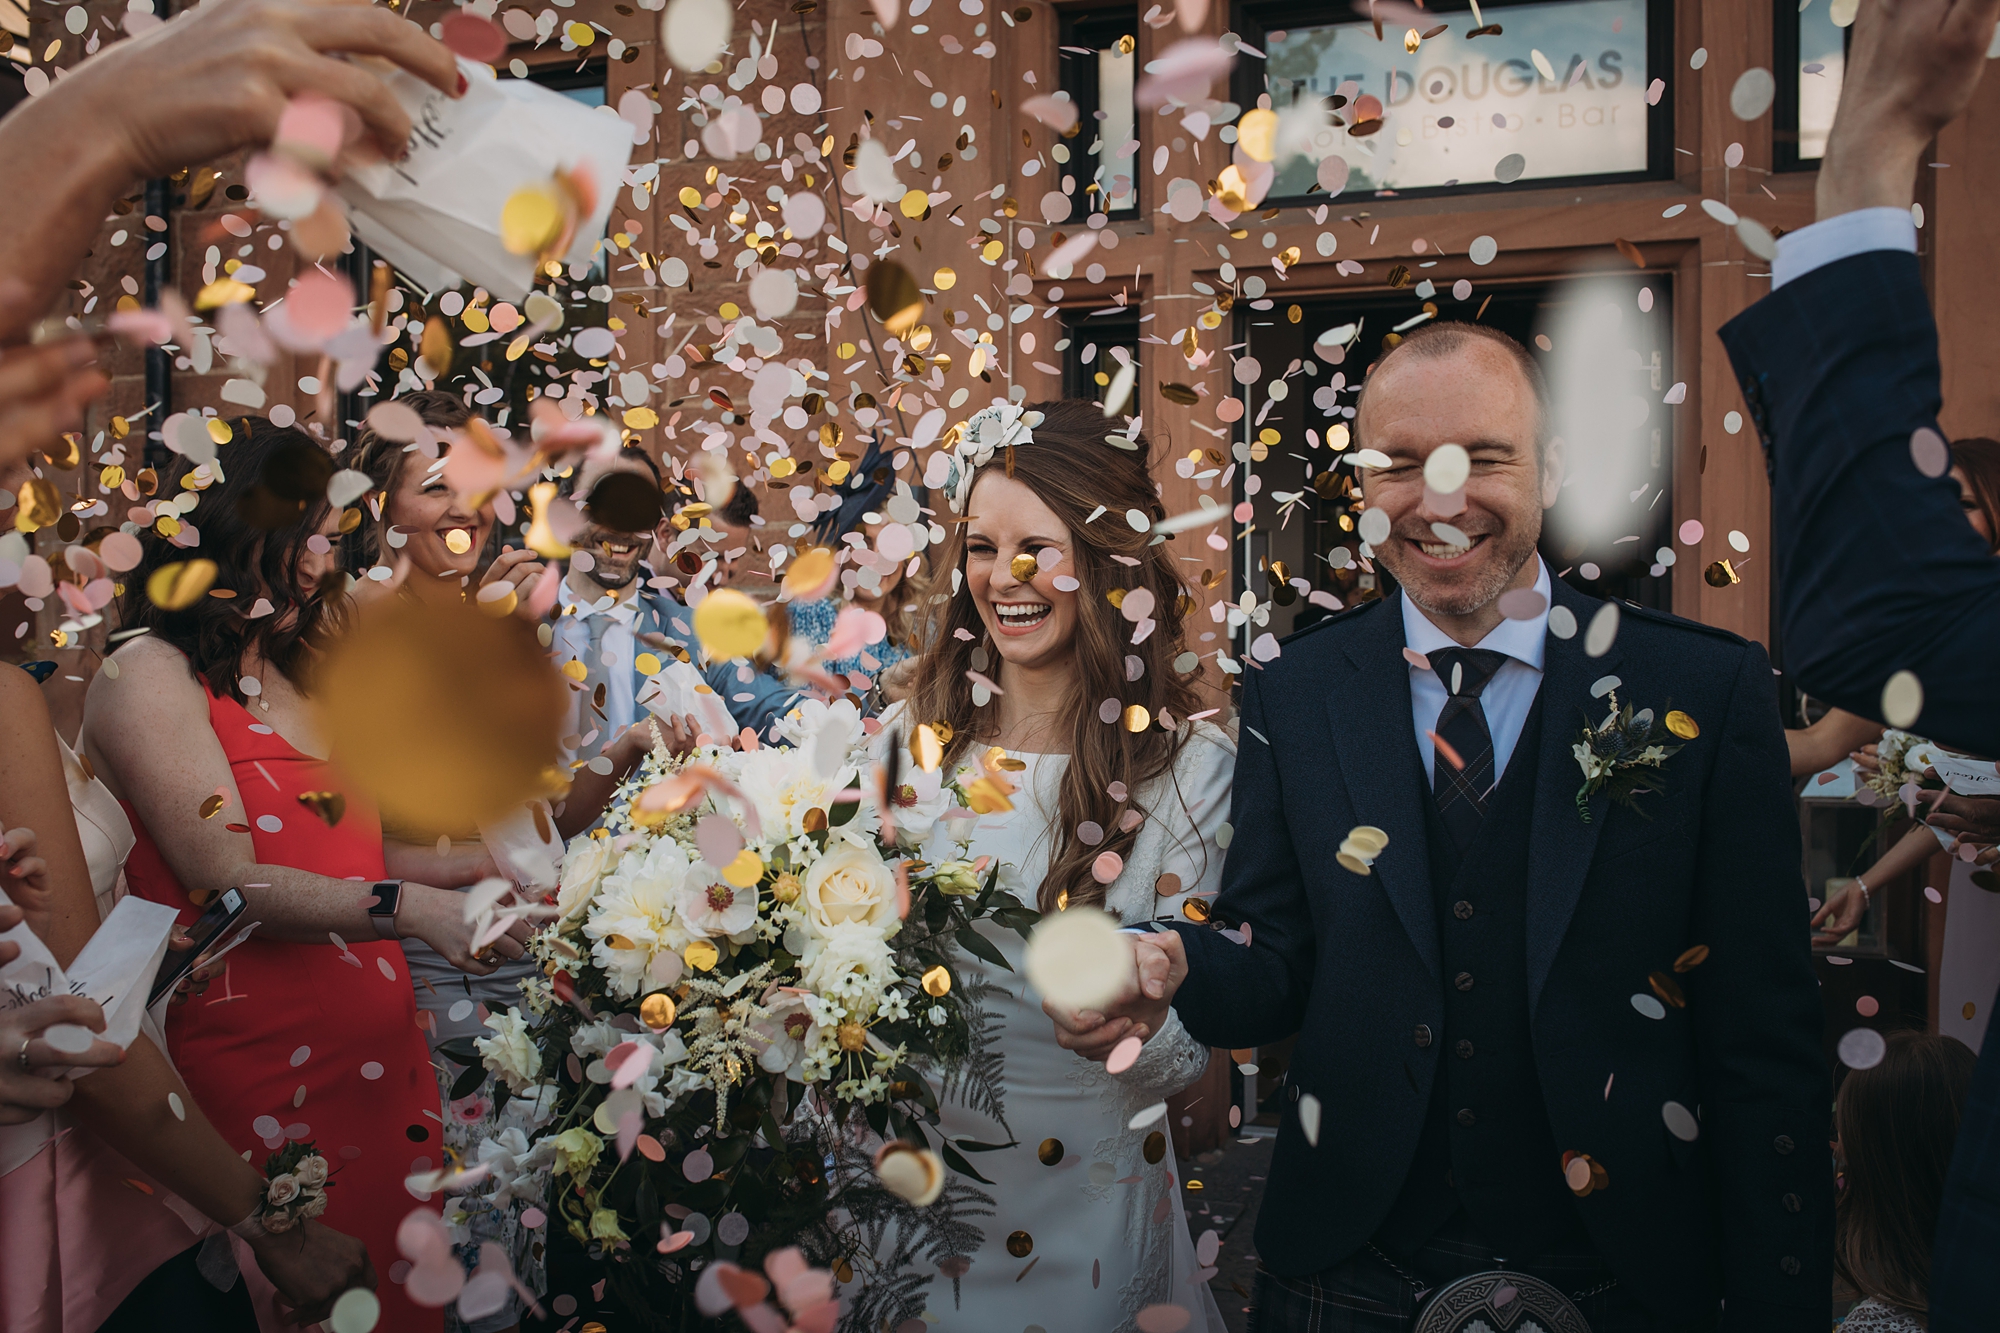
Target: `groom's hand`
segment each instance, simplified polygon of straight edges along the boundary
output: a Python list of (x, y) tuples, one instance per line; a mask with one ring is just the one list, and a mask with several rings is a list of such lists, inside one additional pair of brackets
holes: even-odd
[(1118, 1044), (1132, 1035), (1144, 1041), (1164, 1025), (1174, 994), (1189, 972), (1184, 943), (1176, 932), (1168, 931), (1133, 936), (1134, 974), (1124, 990), (1100, 1011), (1063, 1011), (1045, 1002), (1044, 1009), (1054, 1022), (1058, 1044), (1086, 1058), (1103, 1063)]

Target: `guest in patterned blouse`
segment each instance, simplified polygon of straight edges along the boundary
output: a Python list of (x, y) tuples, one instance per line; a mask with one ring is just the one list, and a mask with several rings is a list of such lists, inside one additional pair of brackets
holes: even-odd
[(882, 707), (905, 694), (911, 668), (898, 666), (915, 658), (919, 643), (917, 625), (928, 582), (920, 572), (911, 573), (911, 566), (921, 567), (921, 555), (899, 563), (876, 556), (871, 542), (878, 524), (864, 522), (867, 545), (846, 544), (839, 553), (842, 567), (836, 592), (823, 600), (789, 602), (790, 633), (816, 650), (828, 643), (841, 609), (850, 606), (877, 613), (884, 620), (884, 633), (851, 654), (826, 660), (822, 665), (829, 674), (846, 677), (857, 690)]

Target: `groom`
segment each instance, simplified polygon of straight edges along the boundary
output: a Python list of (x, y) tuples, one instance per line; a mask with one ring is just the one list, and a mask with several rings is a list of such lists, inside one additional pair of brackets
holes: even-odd
[[(1410, 1330), (1435, 1294), (1461, 1278), (1501, 1269), (1539, 1281), (1480, 1279), (1449, 1295), (1502, 1329), (1534, 1310), (1548, 1329), (1572, 1328), (1547, 1302), (1569, 1300), (1594, 1333), (1825, 1330), (1830, 1320), (1832, 1189), (1820, 1002), (1810, 962), (1798, 832), (1772, 672), (1763, 649), (1722, 631), (1620, 603), (1609, 649), (1587, 654), (1602, 604), (1553, 579), (1535, 549), (1562, 475), (1541, 372), (1520, 344), (1483, 326), (1444, 323), (1411, 334), (1374, 367), (1357, 409), (1358, 442), (1390, 460), (1365, 476), (1366, 503), (1391, 521), (1374, 554), (1402, 591), (1307, 629), (1244, 683), (1230, 853), (1213, 917), (1248, 934), (1248, 948), (1208, 927), (1135, 937), (1140, 983), (1105, 1015), (1053, 1013), (1063, 1045), (1099, 1059), (1124, 1035), (1157, 1032), (1170, 1004), (1201, 1043), (1242, 1049), (1300, 1036), (1280, 1093), (1282, 1123), (1259, 1221), (1256, 1330)], [(1599, 792), (1579, 811), (1579, 736), (1609, 713), (1613, 688), (1619, 702), (1683, 724), (1635, 811)], [(1462, 502), (1426, 493), (1424, 463), (1447, 442), (1471, 453)], [(1424, 1330), (1478, 1327), (1473, 1316), (1433, 1314)], [(1369, 867), (1370, 833), (1336, 851), (1362, 825), (1388, 835)], [(1443, 540), (1432, 523), (1455, 526), (1471, 546)]]

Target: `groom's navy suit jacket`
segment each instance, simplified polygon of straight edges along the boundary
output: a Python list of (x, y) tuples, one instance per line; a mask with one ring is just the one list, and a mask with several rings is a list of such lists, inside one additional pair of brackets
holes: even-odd
[[(1879, 250), (1852, 256), (1802, 275), (1755, 304), (1721, 330), (1772, 472), (1777, 605), (1786, 667), (1806, 690), (1850, 710), (1879, 719), (1882, 685), (1894, 670), (1915, 670), (1924, 686), (1924, 707), (1914, 729), (1938, 742), (2000, 757), (2000, 562), (1961, 517), (1957, 485), (1946, 476), (1927, 476), (1912, 462), (1912, 433), (1936, 428), (1942, 402), (1936, 329), (1915, 255)], [(1930, 1280), (1930, 1327), (1940, 1333), (2000, 1326), (2000, 1046), (1990, 1028), (1959, 1134), (1941, 1210)]]
[[(1533, 1065), (1557, 1149), (1586, 1153), (1605, 1169), (1609, 1185), (1573, 1202), (1597, 1253), (1667, 1328), (1702, 1319), (1725, 1300), (1724, 1330), (1824, 1332), (1830, 1316), (1832, 1182), (1828, 1151), (1830, 1097), (1787, 756), (1768, 658), (1758, 645), (1672, 616), (1626, 607), (1610, 652), (1587, 658), (1583, 634), (1547, 640), (1526, 897), (1526, 968)], [(1300, 1034), (1282, 1093), (1282, 1124), (1255, 1238), (1263, 1263), (1279, 1276), (1308, 1276), (1350, 1257), (1377, 1231), (1406, 1181), (1444, 1051), (1445, 991), (1423, 804), (1432, 798), (1416, 744), (1398, 594), (1333, 618), (1286, 640), (1281, 657), (1245, 677), (1229, 852), (1215, 916), (1251, 927), (1249, 948), (1208, 929), (1184, 927), (1192, 969), (1174, 1004), (1190, 1033), (1214, 1047), (1247, 1048)], [(1687, 712), (1701, 731), (1664, 765), (1665, 792), (1639, 796), (1641, 814), (1596, 796), (1586, 823), (1574, 800), (1583, 777), (1571, 751), (1581, 727), (1608, 711), (1591, 686), (1611, 674), (1634, 707)], [(1652, 1019), (1633, 1002), (1694, 945), (1708, 946), (1708, 958), (1678, 978), (1686, 1003)], [(1355, 825), (1379, 826), (1390, 840), (1366, 877), (1341, 868), (1334, 851)], [(1662, 1109), (1671, 1101), (1699, 1114), (1700, 1136), (1688, 1143), (1669, 1131)], [(1555, 601), (1587, 626), (1600, 603), (1555, 582)], [(1302, 1093), (1321, 1105), (1317, 1147), (1308, 1143), (1297, 1115)]]

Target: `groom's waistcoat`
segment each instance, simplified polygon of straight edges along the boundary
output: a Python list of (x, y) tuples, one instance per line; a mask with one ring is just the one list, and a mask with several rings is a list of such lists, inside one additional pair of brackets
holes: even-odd
[(1441, 1047), (1423, 1130), (1403, 1188), (1375, 1238), (1393, 1256), (1411, 1255), (1462, 1205), (1485, 1240), (1503, 1255), (1525, 1261), (1559, 1246), (1565, 1254), (1590, 1250), (1564, 1183), (1534, 1061), (1530, 1030), (1526, 926), (1530, 827), (1544, 710), (1539, 696), (1473, 842), (1462, 859), (1428, 792), (1424, 794), (1433, 897), (1442, 965), (1444, 1025), (1434, 1037)]

